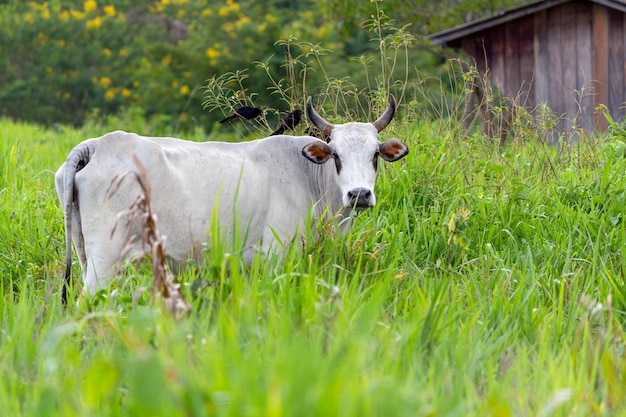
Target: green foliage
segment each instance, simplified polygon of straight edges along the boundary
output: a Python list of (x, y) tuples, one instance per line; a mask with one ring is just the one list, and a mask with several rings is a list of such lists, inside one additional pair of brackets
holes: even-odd
[(274, 41), (281, 36), (281, 28), (290, 15), (262, 2), (156, 0), (137, 4), (123, 0), (113, 0), (105, 2), (52, 0), (44, 3), (13, 1), (0, 5), (0, 47), (3, 51), (0, 61), (0, 82), (5, 87), (0, 94), (0, 112), (6, 116), (43, 123), (81, 124), (96, 109), (103, 115), (117, 114), (136, 107), (157, 124), (182, 128), (193, 126), (209, 127), (216, 116), (207, 115), (200, 106), (202, 85), (207, 77), (234, 68), (243, 67), (272, 53)]
[[(209, 113), (202, 108), (205, 80), (231, 72), (247, 71), (243, 94), (236, 97), (238, 106), (253, 100), (272, 114), (266, 127), (274, 127), (283, 112), (292, 108), (300, 96), (316, 94), (326, 80), (349, 81), (359, 92), (366, 88), (387, 87), (395, 72), (402, 74), (401, 81), (414, 77), (413, 68), (434, 67), (438, 65), (429, 54), (407, 49), (412, 40), (408, 30), (395, 28), (375, 2), (361, 7), (373, 17), (374, 24), (366, 22), (368, 15), (356, 24), (358, 44), (342, 35), (338, 28), (308, 1), (295, 4), (281, 2), (157, 0), (139, 3), (124, 0), (86, 1), (51, 0), (41, 3), (12, 0), (0, 4), (0, 47), (4, 52), (0, 58), (0, 114), (16, 120), (29, 120), (48, 125), (59, 124), (81, 125), (86, 121), (139, 112), (157, 129), (191, 130), (195, 127), (211, 130), (215, 121), (223, 117), (222, 112)], [(374, 52), (381, 46), (402, 49), (394, 58), (399, 62), (381, 62)], [(289, 104), (276, 92), (273, 80), (288, 79), (295, 91), (280, 86), (290, 97)], [(382, 79), (376, 81), (367, 76), (375, 62), (374, 73), (382, 73)], [(322, 64), (320, 56), (334, 50), (333, 57)]]

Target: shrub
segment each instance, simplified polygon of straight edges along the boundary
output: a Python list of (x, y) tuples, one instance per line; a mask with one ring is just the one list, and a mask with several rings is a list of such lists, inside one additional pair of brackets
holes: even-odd
[[(103, 117), (141, 112), (159, 131), (164, 128), (188, 131), (198, 126), (210, 131), (215, 122), (224, 116), (221, 112), (208, 113), (202, 106), (205, 80), (239, 70), (247, 70), (243, 94), (238, 99), (257, 98), (261, 106), (279, 112), (285, 111), (305, 94), (329, 93), (347, 79), (355, 92), (372, 91), (382, 86), (385, 91), (393, 73), (385, 73), (381, 79), (370, 78), (367, 73), (374, 65), (378, 74), (381, 65), (403, 75), (397, 79), (405, 84), (416, 75), (412, 68), (435, 68), (441, 63), (428, 53), (411, 51), (410, 56), (406, 47), (410, 37), (407, 28), (395, 29), (376, 2), (369, 5), (375, 19), (363, 23), (356, 36), (346, 39), (333, 20), (317, 12), (315, 0), (302, 2), (214, 1), (156, 0), (137, 4), (126, 0), (86, 1), (51, 0), (43, 3), (10, 0), (0, 4), (0, 47), (4, 52), (0, 58), (0, 115), (46, 124), (65, 124), (82, 125), (86, 118)], [(400, 49), (397, 61), (381, 62), (375, 51), (381, 46)], [(332, 50), (334, 55), (322, 68), (315, 51)], [(275, 85), (267, 76), (269, 72), (278, 80), (289, 80), (290, 85)], [(279, 91), (288, 93), (289, 100), (285, 101)]]

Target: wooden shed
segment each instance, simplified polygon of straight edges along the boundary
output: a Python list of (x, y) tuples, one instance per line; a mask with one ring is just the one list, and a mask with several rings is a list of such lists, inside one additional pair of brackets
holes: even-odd
[(595, 111), (596, 105), (605, 104), (614, 121), (622, 121), (625, 115), (626, 87), (626, 0), (544, 0), (498, 13), (491, 17), (472, 22), (429, 36), (432, 44), (462, 50), (476, 62), (476, 66), (503, 95), (514, 98), (516, 102), (531, 110), (539, 104), (547, 104), (560, 119), (556, 128), (563, 131), (582, 126), (587, 131), (608, 128), (607, 120)]

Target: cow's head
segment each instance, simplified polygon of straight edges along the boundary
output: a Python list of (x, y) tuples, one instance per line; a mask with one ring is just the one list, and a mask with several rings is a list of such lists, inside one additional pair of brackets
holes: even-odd
[(382, 143), (378, 141), (378, 133), (386, 127), (394, 116), (396, 105), (394, 96), (390, 94), (388, 106), (382, 115), (372, 123), (366, 123), (354, 122), (336, 125), (329, 123), (316, 112), (309, 97), (306, 104), (306, 112), (309, 119), (326, 137), (330, 137), (329, 142), (316, 141), (309, 144), (303, 148), (302, 152), (305, 157), (314, 163), (321, 164), (333, 159), (337, 173), (344, 206), (359, 209), (364, 209), (375, 206), (376, 202), (374, 191), (378, 158), (391, 162), (397, 161), (409, 153), (406, 145), (397, 139), (390, 139)]

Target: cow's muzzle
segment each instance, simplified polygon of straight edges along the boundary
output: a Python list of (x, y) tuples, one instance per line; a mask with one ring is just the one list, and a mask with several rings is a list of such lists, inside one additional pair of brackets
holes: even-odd
[(365, 209), (374, 206), (374, 195), (371, 190), (364, 188), (356, 188), (347, 192), (347, 195), (350, 207), (358, 209)]

